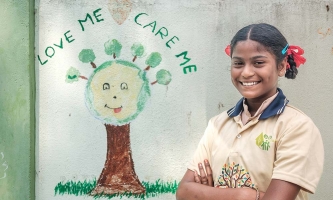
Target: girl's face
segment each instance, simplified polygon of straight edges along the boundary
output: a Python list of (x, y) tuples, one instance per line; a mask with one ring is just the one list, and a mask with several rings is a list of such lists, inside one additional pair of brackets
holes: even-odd
[(277, 66), (276, 60), (274, 55), (269, 52), (259, 43), (255, 41), (249, 39), (245, 41), (239, 41), (234, 48), (231, 61), (231, 78), (234, 85), (244, 98), (245, 97), (248, 101), (254, 102), (261, 103), (276, 93), (277, 89), (278, 77), (285, 75), (286, 65), (286, 58)]

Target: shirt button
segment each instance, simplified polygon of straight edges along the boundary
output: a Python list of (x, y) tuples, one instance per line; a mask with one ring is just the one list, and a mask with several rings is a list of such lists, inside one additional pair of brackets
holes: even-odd
[(241, 137), (241, 135), (239, 134), (236, 136), (239, 140)]

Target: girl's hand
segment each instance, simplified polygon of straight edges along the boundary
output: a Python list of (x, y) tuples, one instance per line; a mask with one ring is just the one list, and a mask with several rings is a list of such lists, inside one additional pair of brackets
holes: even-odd
[(209, 163), (207, 159), (205, 161), (204, 159), (205, 171), (202, 164), (203, 163), (198, 163), (198, 167), (200, 172), (200, 176), (196, 170), (194, 170), (194, 178), (195, 182), (200, 184), (207, 185), (213, 187), (213, 181), (212, 170)]

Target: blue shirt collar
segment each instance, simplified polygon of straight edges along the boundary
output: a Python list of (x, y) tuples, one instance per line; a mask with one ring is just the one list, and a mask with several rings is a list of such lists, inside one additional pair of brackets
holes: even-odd
[[(277, 88), (277, 89), (279, 92), (277, 96), (271, 103), (264, 111), (261, 115), (260, 114), (259, 120), (268, 118), (282, 113), (283, 112), (285, 107), (289, 101), (285, 96), (282, 91), (281, 89)], [(239, 115), (243, 110), (243, 103), (244, 97), (240, 99), (234, 107), (227, 111), (228, 116), (230, 117), (234, 117)]]

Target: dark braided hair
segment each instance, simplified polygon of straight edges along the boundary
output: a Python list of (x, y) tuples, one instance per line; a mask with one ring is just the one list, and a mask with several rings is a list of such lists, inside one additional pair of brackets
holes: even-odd
[[(286, 56), (286, 53), (282, 55), (282, 51), (288, 43), (286, 39), (277, 28), (271, 25), (264, 23), (257, 24), (252, 24), (245, 27), (239, 30), (236, 34), (231, 41), (230, 47), (232, 48), (230, 53), (232, 57), (233, 50), (236, 45), (238, 41), (244, 41), (249, 39), (257, 42), (264, 46), (266, 50), (275, 55), (277, 67), (281, 63)], [(286, 70), (285, 77), (289, 79), (295, 79), (298, 72), (295, 62), (292, 55), (288, 55), (287, 61), (290, 66), (290, 68)]]
[(298, 74), (298, 71), (296, 67), (296, 63), (295, 63), (292, 55), (288, 55), (287, 62), (289, 63), (290, 67), (290, 68), (286, 70), (285, 77), (289, 79), (295, 79), (297, 74)]

